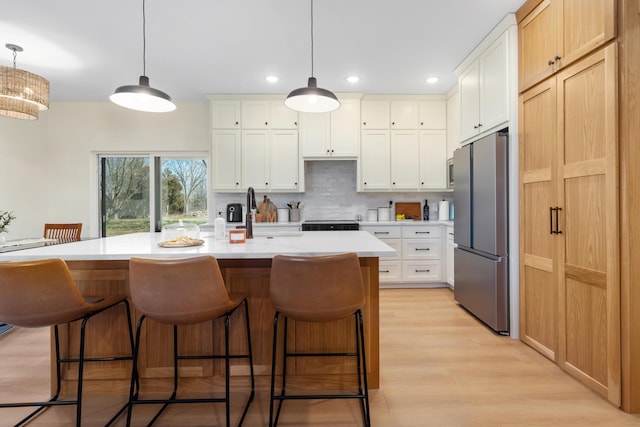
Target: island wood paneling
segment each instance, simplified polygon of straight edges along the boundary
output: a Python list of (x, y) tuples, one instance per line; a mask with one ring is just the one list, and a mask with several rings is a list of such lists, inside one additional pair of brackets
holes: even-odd
[[(250, 327), (256, 375), (270, 375), (274, 309), (270, 305), (269, 292), (270, 260), (231, 260), (219, 259), (219, 263), (227, 287), (231, 295), (241, 293), (248, 296), (250, 311)], [(153, 381), (147, 383), (156, 390), (170, 387), (172, 374), (172, 348), (173, 334), (171, 326), (147, 320), (142, 329), (139, 368), (142, 377)], [(128, 294), (128, 261), (69, 261), (68, 264), (82, 294), (86, 296), (105, 294)], [(377, 388), (379, 383), (378, 258), (360, 258), (366, 297), (364, 312), (366, 342), (370, 388)], [(353, 348), (353, 319), (324, 324), (290, 323), (290, 343), (298, 352), (310, 349), (321, 351), (334, 350), (345, 342)], [(126, 317), (123, 309), (103, 313), (88, 323), (87, 355), (100, 353), (126, 355), (130, 353), (126, 327)], [(291, 365), (289, 374), (296, 376), (308, 376), (318, 388), (344, 381), (355, 383), (355, 363), (346, 359), (323, 358), (316, 360), (306, 360)], [(179, 327), (179, 347), (181, 354), (196, 354), (223, 350), (223, 321), (219, 319), (212, 322)], [(85, 369), (85, 390), (99, 390), (107, 384), (112, 389), (127, 390), (131, 369), (131, 361), (90, 363)], [(181, 384), (187, 390), (198, 391), (206, 386), (204, 379), (222, 375), (222, 361), (181, 361), (180, 368)], [(239, 311), (232, 316), (232, 352), (246, 352), (245, 324), (243, 314)], [(63, 355), (77, 355), (78, 325), (63, 329)], [(232, 375), (248, 375), (249, 369), (240, 361), (232, 361)], [(75, 387), (76, 374), (73, 369), (64, 369), (65, 387)], [(134, 325), (140, 315), (132, 305)]]

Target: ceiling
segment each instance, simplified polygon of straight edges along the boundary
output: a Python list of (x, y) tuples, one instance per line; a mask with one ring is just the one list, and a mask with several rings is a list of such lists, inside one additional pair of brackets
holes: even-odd
[[(284, 93), (306, 85), (311, 72), (311, 21), (310, 0), (146, 0), (146, 70), (151, 86), (169, 93), (178, 102), (206, 101), (206, 94), (233, 94)], [(314, 74), (319, 86), (337, 92), (358, 92), (370, 94), (445, 94), (456, 84), (454, 69), (507, 13), (515, 12), (525, 1), (519, 0), (314, 0)], [(22, 46), (25, 51), (17, 55), (17, 67), (39, 74), (51, 82), (51, 101), (105, 101), (117, 86), (136, 84), (143, 71), (142, 50), (142, 0), (89, 1), (85, 0), (20, 0), (3, 9), (0, 18), (0, 65), (12, 66), (12, 52), (3, 47), (8, 42)], [(345, 81), (349, 75), (358, 75), (361, 79), (356, 85)], [(266, 83), (266, 75), (278, 75), (278, 83)], [(439, 76), (437, 84), (426, 84), (425, 77)]]

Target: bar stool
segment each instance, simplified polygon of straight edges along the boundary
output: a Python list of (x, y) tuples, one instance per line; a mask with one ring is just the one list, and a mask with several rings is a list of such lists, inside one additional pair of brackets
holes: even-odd
[[(0, 408), (38, 406), (36, 410), (15, 425), (21, 426), (43, 410), (53, 406), (76, 405), (76, 427), (81, 425), (83, 375), (85, 362), (127, 360), (132, 360), (133, 356), (95, 357), (85, 357), (85, 328), (89, 319), (104, 311), (123, 303), (125, 307), (131, 351), (133, 355), (133, 337), (129, 304), (125, 295), (110, 295), (102, 297), (85, 298), (81, 295), (65, 262), (60, 259), (16, 262), (0, 262), (0, 320), (21, 327), (54, 327), (56, 362), (56, 391), (47, 402), (1, 403)], [(77, 358), (62, 358), (60, 348), (59, 325), (81, 321), (80, 331), (79, 352)], [(61, 388), (61, 364), (78, 362), (78, 376), (77, 395), (75, 400), (59, 400)], [(115, 420), (127, 407), (125, 404), (111, 420)]]
[[(216, 259), (210, 255), (201, 257), (170, 259), (156, 259), (130, 258), (130, 291), (132, 302), (141, 315), (136, 328), (134, 363), (127, 420), (127, 426), (130, 426), (133, 404), (164, 404), (148, 425), (152, 425), (160, 416), (170, 403), (187, 403), (224, 402), (226, 413), (226, 426), (230, 427), (230, 359), (247, 359), (250, 367), (251, 391), (238, 425), (241, 426), (255, 394), (255, 385), (250, 330), (248, 301), (244, 295), (229, 297)], [(174, 379), (172, 395), (167, 399), (139, 399), (139, 389), (135, 390), (134, 379), (138, 378), (137, 359), (140, 352), (140, 337), (143, 321), (147, 318), (165, 324), (173, 325), (173, 345)], [(225, 398), (201, 398), (195, 399), (177, 398), (178, 378), (178, 360), (223, 359), (225, 367)], [(225, 324), (224, 355), (178, 355), (178, 325), (195, 324), (213, 320), (224, 316)], [(247, 354), (230, 354), (230, 317), (242, 304), (244, 307), (248, 350)]]
[[(270, 280), (270, 293), (271, 303), (275, 311), (272, 356), (271, 393), (270, 405), (269, 426), (277, 425), (283, 400), (318, 399), (358, 399), (360, 403), (364, 426), (370, 426), (370, 417), (362, 308), (365, 303), (364, 289), (358, 257), (353, 253), (325, 256), (292, 256), (278, 255), (273, 258)], [(286, 394), (286, 376), (287, 358), (292, 357), (317, 357), (320, 356), (351, 356), (357, 359), (358, 392), (349, 394)], [(355, 351), (323, 353), (302, 353), (290, 352), (287, 348), (287, 322), (289, 318), (297, 321), (310, 322), (328, 322), (342, 319), (354, 315), (355, 337)], [(280, 315), (284, 316), (282, 375), (282, 387), (279, 395), (275, 395), (275, 379), (278, 333), (278, 323)], [(274, 401), (279, 401), (277, 411), (274, 418)]]

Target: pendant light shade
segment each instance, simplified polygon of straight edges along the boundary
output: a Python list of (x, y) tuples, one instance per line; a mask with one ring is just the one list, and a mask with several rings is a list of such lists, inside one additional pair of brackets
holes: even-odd
[(334, 111), (340, 107), (340, 103), (335, 94), (328, 90), (317, 87), (317, 79), (313, 76), (314, 54), (313, 19), (313, 0), (311, 0), (311, 76), (308, 80), (308, 86), (293, 90), (289, 94), (284, 102), (285, 106), (295, 111), (317, 113)]
[(110, 100), (116, 104), (126, 108), (148, 112), (169, 112), (175, 110), (176, 108), (169, 95), (159, 90), (149, 86), (149, 77), (142, 75), (139, 80), (139, 85), (126, 85), (117, 88), (114, 93), (110, 96)]
[(39, 110), (47, 110), (49, 107), (49, 82), (45, 79), (35, 74), (16, 68), (16, 58), (17, 52), (23, 51), (22, 47), (12, 44), (6, 44), (6, 47), (13, 52), (13, 67), (8, 67), (4, 66), (0, 67), (0, 116), (26, 120), (33, 120), (38, 119)]
[(126, 85), (117, 88), (114, 93), (110, 96), (110, 100), (116, 104), (126, 108), (146, 112), (168, 112), (176, 110), (176, 106), (172, 101), (170, 96), (164, 92), (149, 86), (149, 79), (146, 75), (146, 27), (145, 0), (142, 3), (143, 29), (143, 75), (139, 77), (139, 85)]

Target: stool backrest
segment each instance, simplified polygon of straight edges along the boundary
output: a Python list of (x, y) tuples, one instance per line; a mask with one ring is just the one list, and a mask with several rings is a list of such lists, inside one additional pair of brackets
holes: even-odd
[(65, 323), (79, 318), (87, 313), (89, 305), (81, 295), (65, 262), (61, 258), (35, 261), (13, 262), (0, 262), (0, 320), (13, 325), (25, 327), (39, 327)]
[(46, 238), (57, 239), (59, 243), (67, 243), (77, 241), (81, 239), (82, 223), (74, 223), (60, 224), (46, 223), (44, 226), (44, 232), (43, 237)]
[(130, 295), (133, 303), (139, 312), (159, 322), (171, 324), (184, 324), (197, 323), (217, 317), (227, 312), (234, 306), (227, 293), (221, 273), (216, 259), (210, 255), (190, 258), (162, 259), (131, 258), (129, 268)]
[(293, 256), (279, 255), (273, 258), (270, 280), (270, 295), (273, 308), (291, 318), (306, 321), (327, 321), (339, 319), (351, 315), (363, 306), (365, 302), (364, 286), (358, 258), (355, 253), (342, 254), (325, 256)]

